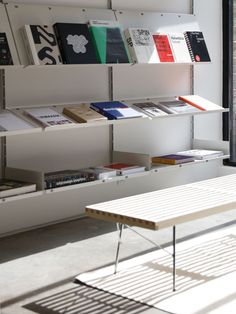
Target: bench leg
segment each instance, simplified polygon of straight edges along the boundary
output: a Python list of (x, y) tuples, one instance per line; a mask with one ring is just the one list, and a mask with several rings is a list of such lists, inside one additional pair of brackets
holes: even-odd
[(116, 254), (115, 267), (114, 274), (118, 273), (117, 272), (117, 270), (119, 259), (119, 252), (121, 243), (122, 233), (124, 225), (122, 223), (118, 223), (117, 225), (118, 233), (119, 231), (119, 236), (117, 250)]
[(176, 226), (173, 226), (173, 255), (172, 253), (173, 261), (173, 292), (176, 291), (175, 283), (176, 279)]

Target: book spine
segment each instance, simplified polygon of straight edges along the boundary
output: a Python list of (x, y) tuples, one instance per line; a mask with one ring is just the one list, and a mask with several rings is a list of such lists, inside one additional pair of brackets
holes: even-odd
[(30, 64), (35, 65), (40, 65), (39, 59), (38, 56), (32, 34), (30, 27), (30, 25), (25, 25), (21, 32), (24, 44), (27, 53), (28, 59)]
[(195, 103), (184, 97), (180, 96), (179, 95), (178, 99), (185, 102), (186, 103), (187, 103), (193, 106), (194, 107), (195, 107), (203, 111), (206, 111), (206, 109)]
[(192, 62), (196, 61), (195, 60), (193, 52), (191, 46), (189, 38), (187, 32), (184, 32), (184, 37), (189, 51)]
[(176, 164), (176, 160), (172, 159), (168, 159), (156, 157), (154, 158), (152, 158), (152, 163), (156, 163), (167, 164), (175, 165)]

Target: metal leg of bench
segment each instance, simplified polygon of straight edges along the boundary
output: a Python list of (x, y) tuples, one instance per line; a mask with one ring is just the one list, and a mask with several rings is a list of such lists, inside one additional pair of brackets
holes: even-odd
[(176, 226), (173, 226), (173, 255), (172, 253), (173, 261), (173, 292), (176, 291), (175, 283), (176, 279)]
[(115, 266), (114, 274), (118, 273), (117, 272), (117, 270), (119, 259), (119, 252), (121, 243), (122, 233), (124, 225), (121, 223), (119, 223), (118, 222), (117, 227), (119, 233), (119, 237), (118, 242), (116, 255)]

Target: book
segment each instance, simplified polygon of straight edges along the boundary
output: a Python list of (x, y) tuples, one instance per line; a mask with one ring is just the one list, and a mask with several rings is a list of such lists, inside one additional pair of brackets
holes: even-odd
[(89, 104), (81, 104), (76, 107), (65, 107), (63, 110), (63, 114), (65, 114), (67, 116), (80, 123), (88, 123), (92, 122), (103, 121), (107, 120), (107, 118), (96, 111), (90, 108)]
[(13, 113), (7, 110), (1, 110), (0, 113), (0, 132), (11, 131), (22, 130), (26, 129), (30, 129), (34, 128), (34, 126), (22, 119)]
[(169, 33), (168, 35), (170, 43), (174, 56), (175, 62), (184, 63), (190, 63), (192, 62), (187, 44), (183, 33)]
[(45, 108), (42, 107), (40, 108), (25, 109), (24, 112), (27, 115), (35, 121), (42, 125), (44, 127), (51, 127), (61, 125), (69, 124), (73, 124), (74, 122), (69, 119), (56, 111), (50, 108), (45, 107)]
[(91, 34), (92, 34), (92, 39), (96, 48), (97, 55), (100, 63), (129, 63), (129, 57), (120, 28), (119, 22), (115, 21), (90, 20), (89, 22)]
[(79, 184), (95, 180), (95, 176), (93, 174), (89, 173), (82, 173), (81, 171), (77, 170), (72, 170), (68, 169), (70, 170), (63, 170), (52, 172), (46, 173), (45, 176), (44, 181), (44, 185), (45, 189), (49, 189), (66, 186), (70, 185)]
[(4, 32), (0, 32), (0, 65), (13, 65), (13, 62), (10, 49), (9, 46), (6, 33)]
[(158, 163), (165, 164), (169, 164), (174, 165), (186, 163), (194, 161), (194, 158), (191, 156), (182, 155), (178, 154), (169, 154), (167, 155), (152, 157), (152, 163), (154, 164)]
[(109, 178), (114, 177), (117, 175), (116, 170), (110, 169), (102, 166), (98, 167), (91, 167), (79, 170), (83, 173), (89, 173), (94, 175), (95, 176), (95, 180), (104, 180)]
[(141, 172), (145, 171), (145, 166), (140, 166), (131, 164), (123, 163), (113, 163), (103, 167), (111, 169), (116, 170), (117, 175), (127, 175)]
[(56, 23), (53, 25), (59, 47), (63, 62), (67, 64), (91, 64), (98, 63), (95, 48), (92, 42), (91, 36), (87, 24), (79, 23)]
[(189, 150), (178, 152), (177, 154), (188, 156), (191, 156), (198, 160), (202, 160), (206, 159), (219, 157), (224, 155), (223, 151), (210, 150), (200, 149), (191, 149), (193, 150)]
[(162, 116), (167, 115), (167, 113), (160, 109), (155, 103), (151, 102), (141, 102), (139, 103), (133, 103), (133, 106), (137, 107), (138, 109), (139, 110), (151, 117)]
[(90, 106), (93, 109), (107, 117), (110, 120), (118, 119), (135, 118), (142, 117), (142, 114), (134, 109), (119, 101), (109, 101), (107, 102), (101, 102), (91, 103)]
[(173, 114), (188, 113), (193, 113), (198, 112), (201, 110), (183, 101), (179, 100), (172, 100), (170, 101), (162, 101), (158, 102), (158, 105), (161, 106), (162, 109), (168, 111), (168, 112)]
[(124, 31), (124, 33), (130, 54), (131, 58), (134, 63), (158, 63), (159, 59), (155, 45), (153, 37), (149, 29), (145, 28), (129, 28)]
[(1, 179), (0, 182), (0, 198), (8, 197), (27, 193), (36, 191), (36, 184), (32, 183), (29, 183), (16, 180), (5, 179)]
[(197, 95), (187, 95), (183, 96), (179, 96), (178, 99), (187, 103), (203, 111), (219, 110), (223, 108), (220, 106), (202, 97)]
[(201, 31), (187, 31), (185, 32), (184, 33), (185, 39), (187, 44), (190, 55), (193, 62), (209, 62), (211, 61), (207, 47), (203, 34)]
[(52, 26), (48, 25), (25, 25), (22, 29), (22, 34), (23, 40), (30, 64), (39, 65), (53, 65), (62, 63), (60, 54), (58, 46), (54, 32)]
[(170, 45), (169, 38), (167, 34), (153, 34), (153, 37), (158, 54), (161, 63), (162, 62), (175, 62), (171, 46)]

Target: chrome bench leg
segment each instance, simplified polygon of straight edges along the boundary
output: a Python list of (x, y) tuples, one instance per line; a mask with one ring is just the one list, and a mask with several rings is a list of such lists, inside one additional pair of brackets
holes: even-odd
[(118, 273), (117, 272), (117, 270), (119, 259), (119, 252), (121, 243), (122, 233), (124, 225), (121, 223), (117, 223), (117, 227), (119, 234), (118, 244), (116, 254), (115, 267), (114, 274)]

